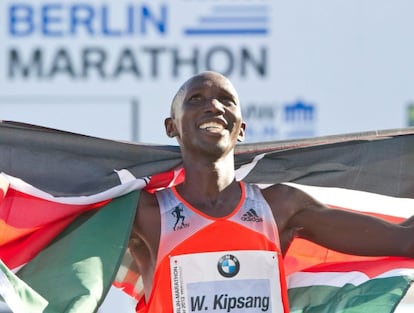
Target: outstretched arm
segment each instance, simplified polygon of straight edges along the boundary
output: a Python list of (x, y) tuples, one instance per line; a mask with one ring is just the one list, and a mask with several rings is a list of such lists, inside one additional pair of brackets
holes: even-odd
[(295, 235), (331, 249), (350, 254), (368, 256), (403, 256), (414, 257), (414, 216), (399, 224), (394, 224), (372, 216), (341, 210), (328, 208), (300, 190), (288, 186), (280, 185), (271, 190), (263, 191), (266, 198), (270, 202), (281, 233), (282, 249), (286, 249)]

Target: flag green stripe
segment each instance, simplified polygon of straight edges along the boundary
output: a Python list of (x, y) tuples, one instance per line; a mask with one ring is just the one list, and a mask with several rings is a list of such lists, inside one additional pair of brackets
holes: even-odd
[(342, 287), (322, 286), (302, 287), (289, 289), (289, 297), (291, 313), (387, 313), (394, 312), (396, 307), (410, 287), (412, 281), (410, 277), (398, 276), (397, 277), (379, 278), (370, 280), (360, 285), (356, 286), (349, 284)]
[(27, 312), (60, 313), (75, 313), (96, 312), (107, 293), (115, 277), (116, 273), (126, 249), (138, 199), (139, 192), (134, 192), (119, 198), (115, 199), (106, 206), (95, 212), (84, 215), (72, 224), (49, 246), (38, 255), (17, 274), (23, 280), (45, 299), (48, 304), (43, 310), (34, 310), (35, 303), (31, 303), (33, 297), (24, 297), (21, 301), (26, 302)]

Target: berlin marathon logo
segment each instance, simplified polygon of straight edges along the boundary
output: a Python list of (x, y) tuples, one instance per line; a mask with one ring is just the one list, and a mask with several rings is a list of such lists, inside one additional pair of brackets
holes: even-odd
[[(111, 80), (125, 78), (141, 80), (152, 78), (177, 78), (188, 72), (197, 73), (203, 70), (213, 70), (221, 72), (227, 76), (237, 75), (244, 78), (253, 75), (262, 78), (268, 76), (269, 60), (268, 48), (265, 44), (255, 45), (245, 45), (244, 36), (257, 37), (262, 43), (270, 28), (267, 6), (260, 6), (260, 16), (247, 16), (247, 23), (243, 23), (238, 29), (231, 27), (217, 29), (221, 25), (232, 24), (238, 17), (230, 15), (242, 11), (247, 12), (258, 7), (253, 5), (226, 5), (212, 4), (209, 12), (199, 9), (194, 11), (184, 0), (181, 5), (172, 4), (167, 1), (148, 1), (144, 3), (137, 3), (121, 1), (116, 3), (96, 1), (59, 1), (53, 0), (48, 2), (39, 1), (19, 2), (14, 1), (7, 7), (6, 14), (8, 28), (5, 29), (8, 39), (4, 45), (7, 56), (7, 74), (9, 79), (51, 80), (63, 77), (81, 80), (90, 79)], [(199, 16), (198, 20), (205, 20), (200, 24), (176, 23), (174, 19), (174, 10), (179, 10), (189, 10), (193, 16)], [(208, 46), (198, 44), (200, 36), (219, 38)], [(227, 40), (220, 44), (220, 39), (224, 37), (236, 38), (237, 44), (230, 44)], [(227, 11), (225, 20), (216, 17), (217, 12)], [(243, 24), (252, 25), (252, 20), (260, 26), (255, 28), (244, 28)], [(211, 29), (211, 25), (216, 25), (215, 31)], [(30, 44), (40, 40), (40, 44)]]

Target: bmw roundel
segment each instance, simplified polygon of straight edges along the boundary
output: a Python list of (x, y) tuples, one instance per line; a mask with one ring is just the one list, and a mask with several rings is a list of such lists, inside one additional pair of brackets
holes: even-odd
[(237, 258), (234, 256), (230, 254), (226, 254), (219, 259), (217, 266), (219, 273), (223, 276), (227, 278), (229, 278), (233, 277), (237, 275), (240, 269), (240, 264)]

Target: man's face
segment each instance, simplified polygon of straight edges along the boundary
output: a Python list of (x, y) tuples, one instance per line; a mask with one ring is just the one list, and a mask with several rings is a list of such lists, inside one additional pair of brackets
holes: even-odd
[(211, 72), (207, 72), (194, 77), (187, 82), (173, 105), (171, 122), (174, 134), (183, 149), (195, 148), (200, 150), (203, 153), (223, 153), (231, 151), (238, 140), (241, 141), (244, 139), (244, 130), (245, 126), (242, 120), (240, 105), (237, 93), (230, 81), (220, 74)]

